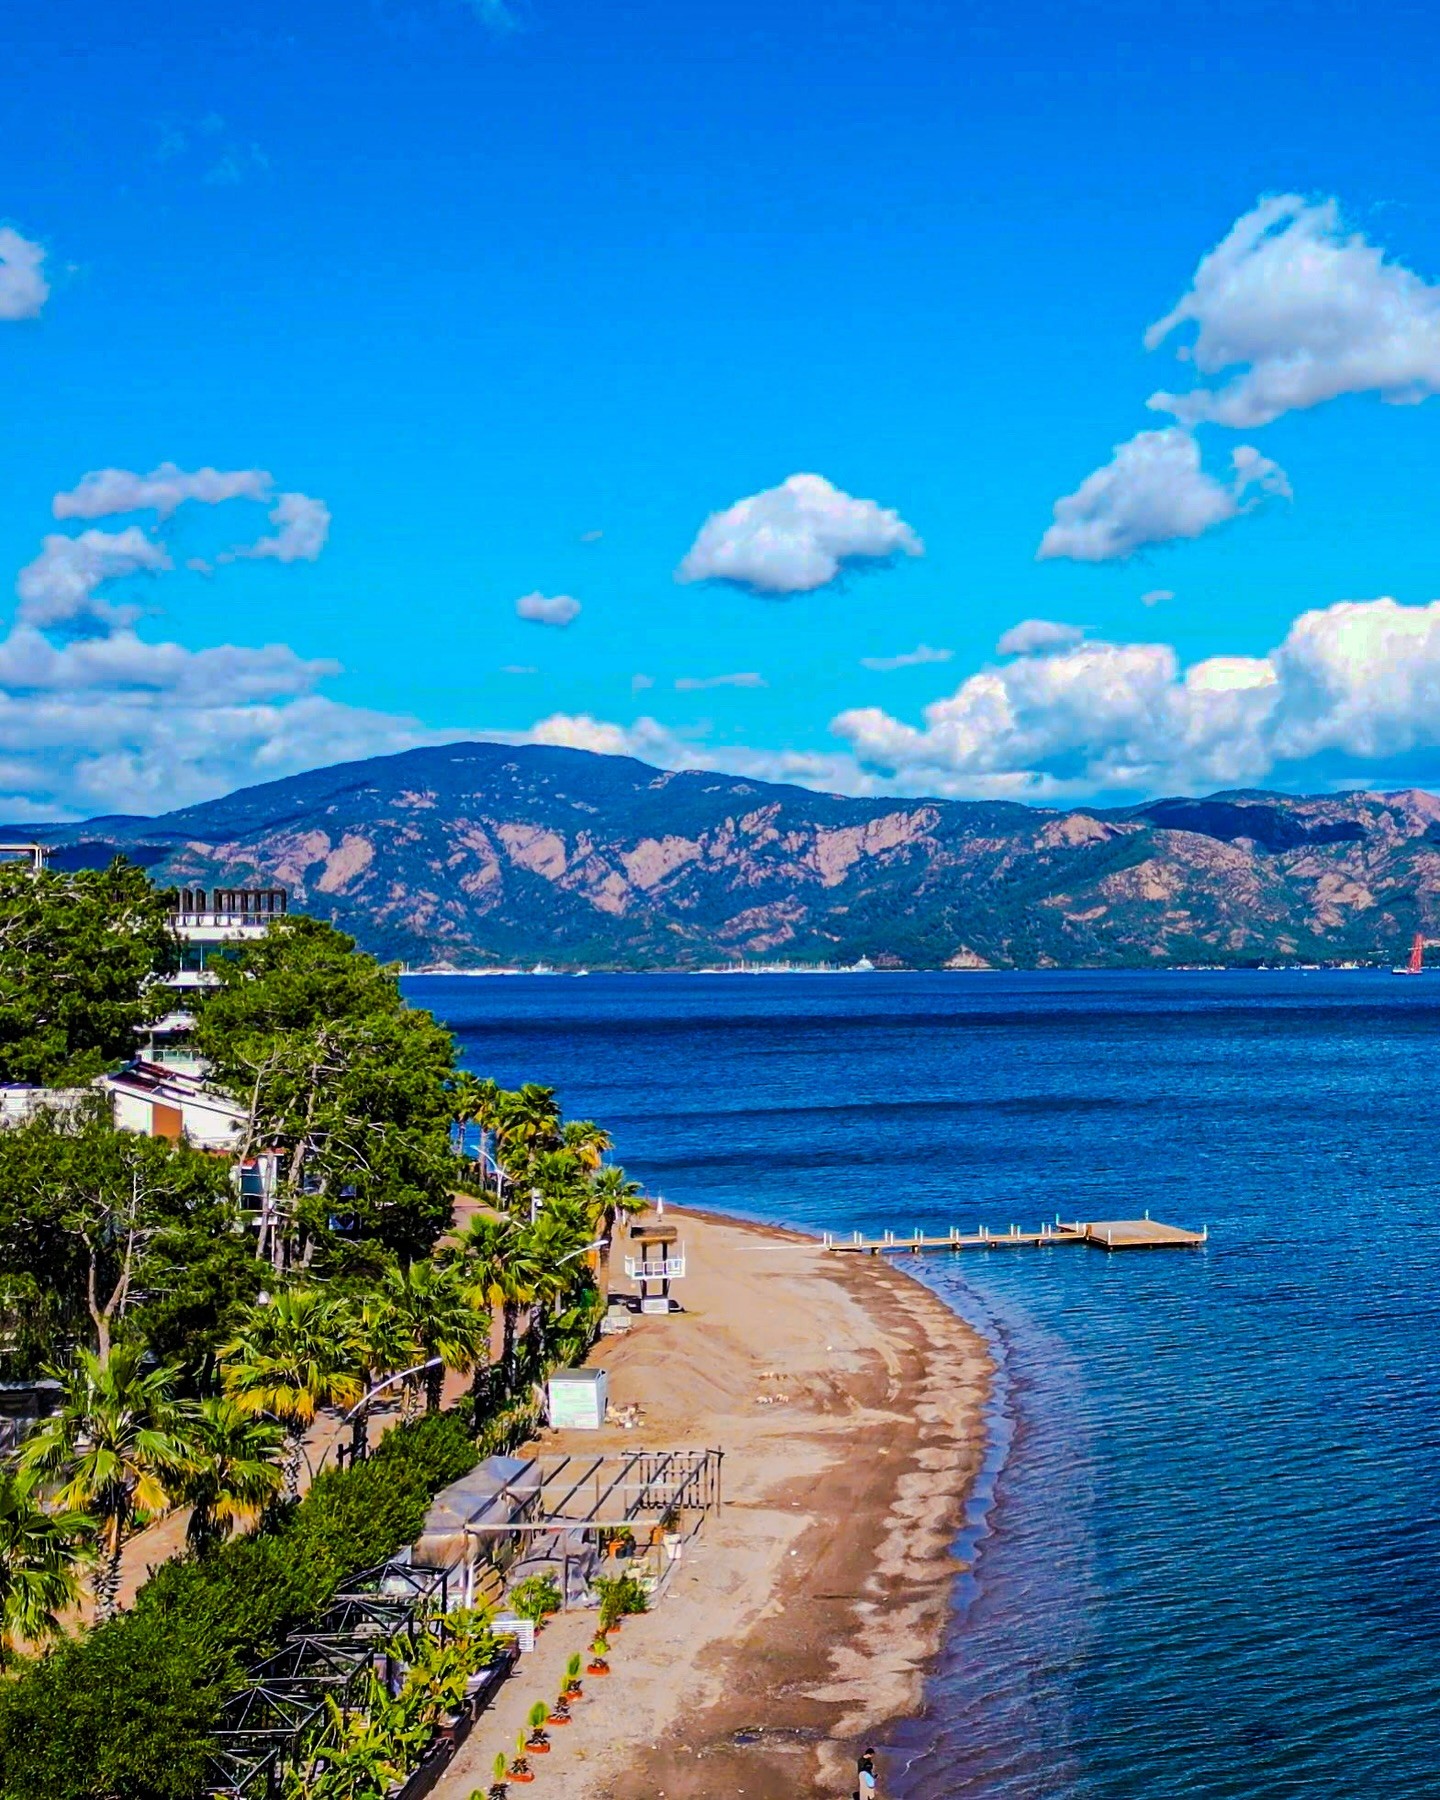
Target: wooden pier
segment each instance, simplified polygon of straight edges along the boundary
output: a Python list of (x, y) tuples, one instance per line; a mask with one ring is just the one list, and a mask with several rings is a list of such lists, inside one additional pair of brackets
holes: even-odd
[(827, 1251), (876, 1255), (1052, 1247), (1065, 1244), (1083, 1244), (1111, 1251), (1136, 1249), (1197, 1248), (1208, 1242), (1208, 1229), (1194, 1231), (1152, 1220), (1148, 1214), (1139, 1219), (1081, 1222), (1056, 1220), (1029, 1231), (1013, 1225), (1003, 1233), (980, 1227), (970, 1233), (953, 1226), (946, 1235), (924, 1235), (918, 1228), (907, 1236), (888, 1231), (880, 1238), (867, 1238), (857, 1231), (848, 1238), (825, 1232), (824, 1247)]

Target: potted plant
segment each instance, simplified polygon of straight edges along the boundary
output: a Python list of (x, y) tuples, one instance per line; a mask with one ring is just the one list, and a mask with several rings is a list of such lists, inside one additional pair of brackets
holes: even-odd
[(549, 1616), (561, 1610), (562, 1598), (556, 1577), (550, 1573), (527, 1576), (516, 1584), (509, 1594), (510, 1604), (517, 1615), (532, 1621), (538, 1630), (542, 1629)]
[(526, 1753), (526, 1735), (523, 1731), (518, 1735), (516, 1751), (510, 1762), (508, 1778), (511, 1783), (530, 1783), (536, 1778), (530, 1767)]
[(563, 1697), (570, 1699), (579, 1698), (583, 1693), (583, 1685), (580, 1679), (582, 1667), (582, 1656), (577, 1652), (570, 1657), (567, 1663), (565, 1684), (563, 1690)]
[(672, 1561), (678, 1560), (681, 1554), (684, 1540), (683, 1534), (680, 1530), (681, 1514), (678, 1505), (671, 1504), (662, 1517), (661, 1522), (662, 1538), (668, 1559)]
[(530, 1730), (524, 1745), (526, 1755), (549, 1754), (550, 1746), (548, 1736), (544, 1728), (547, 1720), (549, 1709), (545, 1702), (539, 1701), (532, 1706), (528, 1718)]
[(508, 1791), (506, 1779), (507, 1771), (507, 1758), (502, 1750), (496, 1754), (493, 1766), (493, 1778), (486, 1795), (482, 1796), (478, 1789), (471, 1794), (470, 1800), (507, 1800)]
[(563, 1691), (548, 1713), (545, 1722), (550, 1726), (567, 1726), (572, 1723), (568, 1697)]
[(605, 1658), (609, 1647), (608, 1640), (604, 1634), (600, 1632), (590, 1644), (590, 1660), (586, 1667), (586, 1672), (592, 1676), (608, 1675), (610, 1671), (609, 1663)]

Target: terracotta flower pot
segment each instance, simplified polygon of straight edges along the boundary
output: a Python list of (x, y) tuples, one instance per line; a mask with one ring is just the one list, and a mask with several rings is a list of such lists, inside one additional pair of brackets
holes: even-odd
[(610, 1671), (608, 1663), (597, 1659), (590, 1662), (587, 1666), (587, 1674), (593, 1677), (608, 1675)]
[(526, 1744), (527, 1755), (548, 1754), (551, 1748), (550, 1744), (531, 1738)]
[(510, 1773), (507, 1778), (510, 1783), (525, 1784), (533, 1782), (535, 1778), (534, 1772), (528, 1770), (521, 1773)]
[(547, 1725), (551, 1727), (564, 1726), (571, 1724), (572, 1720), (568, 1714), (561, 1714), (551, 1713), (547, 1718)]

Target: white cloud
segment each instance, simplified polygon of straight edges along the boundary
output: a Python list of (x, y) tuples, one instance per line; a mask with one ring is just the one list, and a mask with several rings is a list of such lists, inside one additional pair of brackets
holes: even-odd
[(51, 506), (56, 519), (90, 519), (137, 510), (155, 510), (162, 519), (167, 518), (186, 500), (214, 504), (237, 498), (266, 501), (273, 487), (273, 476), (262, 470), (219, 471), (209, 466), (187, 473), (172, 462), (164, 462), (146, 476), (112, 467), (87, 473), (74, 489), (55, 495)]
[(889, 561), (899, 554), (922, 556), (922, 541), (897, 512), (845, 494), (817, 474), (794, 474), (776, 487), (744, 499), (707, 519), (676, 573), (679, 581), (723, 580), (763, 593), (777, 595), (812, 591), (833, 582), (846, 566)]
[(1082, 641), (1085, 635), (1081, 628), (1054, 621), (1039, 619), (1027, 619), (1010, 628), (1002, 635), (997, 644), (997, 652), (1002, 655), (1044, 654), (1072, 647)]
[(1142, 605), (1150, 607), (1176, 598), (1174, 590), (1163, 588), (1156, 588), (1147, 591), (1140, 596)]
[(1182, 538), (1191, 539), (1255, 506), (1267, 494), (1288, 497), (1291, 491), (1283, 470), (1250, 446), (1238, 446), (1232, 453), (1233, 478), (1228, 486), (1203, 471), (1197, 440), (1180, 426), (1142, 432), (1115, 448), (1110, 462), (1087, 477), (1076, 491), (1054, 503), (1054, 522), (1043, 536), (1037, 555), (1041, 560), (1062, 557), (1091, 562), (1126, 559), (1147, 546)]
[(630, 685), (632, 693), (636, 693), (655, 687), (655, 678), (645, 673), (637, 673), (632, 675)]
[(547, 596), (537, 591), (522, 597), (515, 602), (516, 615), (522, 619), (542, 625), (562, 628), (568, 626), (582, 611), (581, 602), (568, 595)]
[(860, 659), (860, 666), (872, 671), (888, 673), (911, 667), (948, 662), (954, 653), (949, 649), (933, 648), (921, 642), (913, 651), (882, 657), (868, 657)]
[(502, 665), (501, 672), (513, 676), (533, 676), (539, 673), (538, 667), (531, 665), (515, 665)]
[(913, 727), (874, 707), (842, 713), (832, 726), (883, 784), (908, 791), (1045, 800), (1200, 790), (1247, 785), (1298, 771), (1322, 785), (1341, 766), (1349, 779), (1400, 757), (1440, 750), (1440, 602), (1412, 607), (1384, 598), (1338, 604), (1301, 614), (1268, 657), (1219, 655), (1183, 668), (1171, 646), (1088, 641), (979, 671), (925, 711), (923, 727)]
[(281, 493), (269, 514), (270, 522), (277, 527), (276, 531), (234, 551), (234, 556), (252, 559), (271, 558), (283, 563), (317, 559), (328, 539), (332, 515), (323, 501), (297, 492)]
[(12, 227), (0, 227), (0, 321), (17, 321), (38, 317), (51, 291), (42, 271), (46, 253), (42, 246), (25, 238)]
[(117, 534), (91, 529), (75, 537), (55, 533), (45, 536), (40, 554), (19, 573), (16, 585), (20, 603), (16, 618), (25, 625), (79, 632), (106, 631), (135, 622), (142, 610), (132, 605), (118, 606), (98, 594), (101, 584), (140, 572), (157, 573), (173, 566), (167, 551), (134, 525)]
[(768, 685), (763, 677), (753, 671), (704, 677), (678, 677), (674, 682), (674, 688), (678, 691), (698, 691), (726, 687), (749, 689), (762, 688)]
[(1148, 329), (1144, 342), (1153, 349), (1183, 324), (1197, 327), (1193, 341), (1179, 351), (1203, 377), (1243, 371), (1221, 385), (1153, 395), (1148, 404), (1190, 425), (1206, 420), (1241, 429), (1262, 425), (1291, 410), (1309, 408), (1344, 394), (1372, 391), (1391, 403), (1417, 402), (1440, 391), (1440, 287), (1432, 286), (1345, 226), (1335, 200), (1314, 202), (1289, 194), (1265, 199), (1237, 221), (1219, 245), (1201, 260), (1189, 290), (1172, 310)]
[[(323, 501), (298, 492), (273, 493), (273, 476), (261, 469), (223, 471), (207, 466), (191, 472), (167, 461), (146, 475), (114, 468), (88, 472), (74, 489), (57, 494), (51, 504), (56, 519), (90, 519), (139, 510), (154, 510), (163, 521), (187, 501), (215, 505), (240, 498), (270, 504), (269, 521), (276, 530), (249, 543), (236, 546), (216, 559), (221, 563), (241, 559), (272, 559), (283, 563), (317, 560), (328, 539), (332, 515)], [(208, 573), (211, 566), (202, 559), (190, 558), (186, 566)]]
[[(107, 585), (134, 575), (161, 576), (174, 566), (165, 542), (133, 524), (122, 530), (47, 534), (38, 555), (18, 574), (16, 623), (0, 641), (0, 781), (25, 799), (32, 816), (82, 814), (98, 810), (165, 810), (259, 779), (455, 734), (426, 732), (414, 721), (336, 704), (315, 691), (318, 683), (340, 669), (331, 659), (306, 659), (284, 644), (251, 647), (226, 644), (195, 652), (175, 642), (148, 642), (133, 629), (143, 609), (111, 599)], [(148, 476), (100, 470), (54, 501), (57, 516), (89, 519), (145, 507), (167, 518), (185, 500), (269, 499), (269, 478), (261, 472), (182, 471), (168, 463)], [(271, 513), (278, 546), (250, 545), (249, 553), (294, 560), (317, 555), (324, 527), (306, 496), (280, 495)]]
[(642, 715), (627, 726), (581, 714), (554, 714), (540, 721), (528, 731), (516, 733), (495, 732), (486, 734), (500, 741), (547, 744), (587, 750), (600, 754), (629, 756), (661, 768), (724, 772), (764, 781), (790, 782), (824, 791), (859, 793), (880, 792), (880, 785), (848, 755), (825, 752), (756, 749), (744, 746), (711, 746), (676, 733), (652, 717)]

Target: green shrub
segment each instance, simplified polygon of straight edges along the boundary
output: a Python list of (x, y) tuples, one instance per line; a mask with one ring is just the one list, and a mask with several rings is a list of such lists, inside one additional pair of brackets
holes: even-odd
[(434, 1415), (390, 1433), (372, 1458), (347, 1470), (325, 1472), (299, 1504), (282, 1510), (265, 1531), (225, 1546), (202, 1559), (167, 1562), (141, 1591), (133, 1610), (29, 1665), (0, 1688), (0, 1792), (6, 1800), (93, 1800), (122, 1795), (124, 1800), (192, 1800), (203, 1789), (206, 1749), (226, 1694), (242, 1682), (245, 1665), (277, 1646), (287, 1631), (318, 1616), (346, 1576), (381, 1561), (417, 1536), (433, 1493), (474, 1466), (477, 1454), (457, 1420)]

